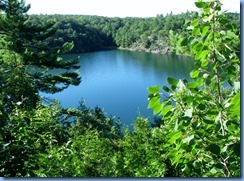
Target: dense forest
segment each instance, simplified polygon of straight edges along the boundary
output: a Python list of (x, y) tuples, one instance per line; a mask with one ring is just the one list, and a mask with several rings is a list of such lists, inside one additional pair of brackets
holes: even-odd
[[(73, 53), (80, 53), (88, 51), (94, 51), (109, 48), (113, 48), (118, 47), (132, 50), (153, 52), (154, 53), (166, 53), (189, 54), (190, 48), (184, 48), (179, 45), (178, 40), (183, 37), (190, 37), (190, 32), (187, 28), (192, 20), (198, 17), (197, 12), (188, 12), (176, 15), (172, 14), (165, 15), (158, 15), (157, 17), (147, 18), (135, 18), (131, 17), (125, 18), (112, 18), (97, 16), (73, 15), (30, 15), (30, 21), (34, 24), (38, 24), (49, 21), (54, 21), (57, 29), (54, 37), (50, 37), (48, 41), (52, 46), (60, 46), (66, 42), (74, 42), (74, 48), (70, 51)], [(240, 29), (240, 16), (236, 13), (225, 13), (227, 19)]]
[[(189, 12), (178, 15), (162, 15), (152, 18), (111, 18), (95, 16), (61, 15), (26, 15), (31, 6), (25, 4), (23, 0), (0, 0), (0, 142), (0, 176), (5, 177), (240, 177), (240, 15), (221, 12), (221, 2), (217, 0), (204, 1), (200, 0), (195, 2), (200, 12)], [(114, 47), (159, 53), (167, 53), (186, 54), (195, 58), (195, 67), (190, 74), (191, 80), (168, 78), (169, 87), (152, 86), (147, 88), (148, 92), (148, 106), (157, 118), (154, 124), (150, 124), (148, 119), (140, 116), (134, 120), (133, 131), (127, 128), (121, 129), (119, 120), (114, 117), (107, 117), (100, 107), (88, 108), (82, 102), (78, 108), (63, 109), (58, 102), (48, 102), (39, 95), (40, 91), (51, 93), (59, 92), (71, 85), (78, 85), (81, 81), (78, 71), (78, 59), (64, 61), (58, 55), (68, 53), (79, 53), (100, 50)], [(58, 74), (51, 73), (49, 69), (61, 69)], [(162, 90), (168, 93), (163, 95)]]

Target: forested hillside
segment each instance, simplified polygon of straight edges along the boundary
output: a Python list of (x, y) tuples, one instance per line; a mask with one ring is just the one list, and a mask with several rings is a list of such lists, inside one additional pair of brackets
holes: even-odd
[[(241, 138), (240, 125), (240, 27), (238, 14), (226, 14), (221, 12), (221, 4), (219, 0), (201, 1), (196, 1), (195, 5), (199, 8), (199, 13), (189, 13), (178, 15), (159, 16), (154, 18), (111, 18), (91, 16), (64, 16), (58, 15), (50, 16), (42, 15), (29, 17), (27, 13), (30, 7), (20, 0), (0, 0), (0, 177), (7, 177), (237, 177), (241, 176), (240, 142)], [(121, 130), (120, 121), (113, 117), (107, 117), (101, 108), (87, 108), (82, 102), (77, 109), (71, 108), (65, 109), (56, 102), (47, 103), (39, 94), (40, 91), (54, 93), (61, 91), (71, 85), (77, 85), (81, 82), (76, 59), (63, 61), (58, 55), (73, 52), (93, 51), (112, 46), (157, 52), (184, 53), (192, 55), (195, 61), (195, 68), (190, 72), (190, 81), (168, 77), (169, 86), (154, 86), (148, 87), (148, 106), (159, 119), (152, 127), (147, 118), (139, 116), (134, 120), (133, 131), (127, 128)], [(55, 74), (49, 71), (53, 69), (60, 70)]]
[[(177, 15), (171, 14), (165, 15), (158, 15), (157, 17), (147, 18), (134, 18), (130, 17), (126, 18), (112, 18), (96, 16), (74, 15), (32, 15), (30, 16), (32, 24), (37, 24), (48, 21), (52, 21), (56, 22), (57, 33), (56, 31), (55, 36), (49, 39), (49, 43), (53, 46), (59, 46), (66, 42), (74, 42), (74, 48), (70, 51), (73, 53), (79, 53), (117, 47), (133, 50), (144, 51), (156, 53), (167, 53), (190, 54), (190, 50), (188, 46), (183, 48), (179, 45), (179, 39), (190, 36), (190, 31), (186, 29), (191, 21), (198, 16), (197, 12), (188, 12)], [(238, 27), (240, 27), (240, 18), (239, 14), (231, 13), (226, 13), (227, 19)]]

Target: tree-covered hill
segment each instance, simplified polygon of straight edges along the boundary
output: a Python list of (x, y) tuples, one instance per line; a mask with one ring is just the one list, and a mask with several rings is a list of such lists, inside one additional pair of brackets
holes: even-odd
[[(99, 16), (77, 15), (31, 15), (30, 18), (32, 23), (36, 24), (52, 20), (56, 22), (56, 26), (57, 30), (54, 37), (49, 39), (49, 43), (53, 46), (59, 46), (66, 42), (74, 42), (74, 47), (71, 53), (81, 53), (83, 52), (100, 50), (106, 48), (118, 47), (131, 50), (146, 51), (156, 53), (166, 53), (189, 54), (189, 47), (183, 49), (183, 48), (179, 46), (178, 40), (184, 37), (188, 37), (190, 33), (186, 28), (192, 20), (198, 16), (198, 12), (188, 12), (175, 15), (174, 14), (160, 15), (150, 18), (135, 18), (131, 17), (123, 18), (111, 18)], [(229, 20), (240, 27), (240, 15), (235, 13), (227, 13), (226, 15)]]

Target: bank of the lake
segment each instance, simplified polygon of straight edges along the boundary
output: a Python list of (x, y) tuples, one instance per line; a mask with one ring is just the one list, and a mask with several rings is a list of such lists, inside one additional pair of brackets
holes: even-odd
[(130, 125), (132, 124), (134, 119), (139, 115), (147, 117), (153, 120), (152, 110), (147, 109), (148, 99), (147, 87), (154, 85), (167, 85), (167, 77), (173, 77), (178, 79), (183, 78), (189, 79), (189, 74), (193, 67), (193, 62), (190, 57), (184, 56), (155, 54), (151, 53), (122, 50), (107, 50), (105, 51), (91, 52), (80, 54), (71, 54), (63, 55), (63, 59), (71, 59), (79, 56), (80, 73), (82, 80), (81, 84), (78, 86), (71, 86), (62, 92), (51, 95), (42, 94), (57, 99), (58, 99), (63, 107), (68, 108), (70, 107), (77, 108), (80, 101), (84, 100), (87, 107), (93, 107), (97, 106), (102, 108), (106, 112), (108, 116), (112, 115), (120, 118), (123, 124)]

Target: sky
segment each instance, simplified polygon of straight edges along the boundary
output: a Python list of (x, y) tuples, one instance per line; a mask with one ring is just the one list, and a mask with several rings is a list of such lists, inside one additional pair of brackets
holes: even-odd
[[(31, 14), (69, 14), (90, 15), (94, 15), (112, 17), (154, 17), (160, 14), (166, 15), (168, 13), (173, 12), (173, 14), (177, 14), (188, 11), (198, 11), (194, 4), (195, 0), (25, 0), (27, 4), (31, 4), (31, 8), (28, 13)], [(230, 12), (240, 12), (240, 0), (221, 0), (223, 5), (221, 10), (227, 10)]]

